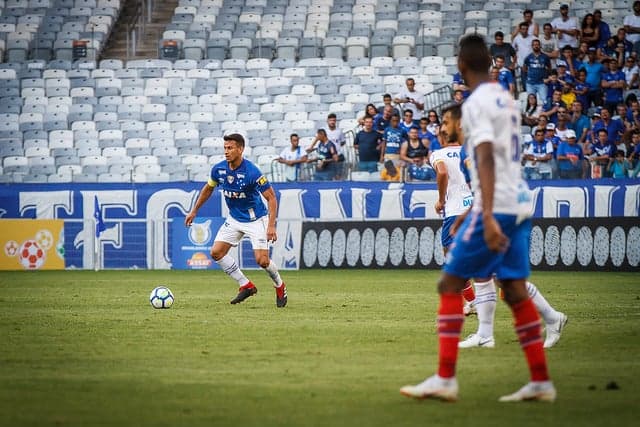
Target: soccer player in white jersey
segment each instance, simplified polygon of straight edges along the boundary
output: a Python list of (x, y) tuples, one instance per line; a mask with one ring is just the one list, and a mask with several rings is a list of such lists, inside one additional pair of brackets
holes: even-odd
[[(239, 292), (230, 304), (237, 304), (257, 293), (257, 288), (243, 273), (234, 259), (227, 254), (232, 246), (237, 246), (245, 235), (250, 238), (256, 261), (270, 276), (276, 290), (276, 307), (285, 307), (287, 303), (286, 287), (275, 264), (269, 257), (269, 243), (277, 240), (276, 227), (277, 201), (275, 192), (266, 178), (254, 164), (242, 156), (245, 144), (243, 135), (235, 134), (224, 135), (224, 149), (225, 159), (213, 166), (208, 182), (204, 185), (194, 206), (185, 219), (185, 225), (190, 226), (200, 208), (211, 196), (215, 187), (219, 185), (229, 210), (230, 216), (219, 229), (211, 249), (211, 256), (220, 265), (221, 269), (239, 283)], [(267, 207), (261, 199), (261, 194), (266, 199)]]
[[(471, 191), (467, 181), (468, 171), (462, 158), (465, 153), (461, 148), (461, 144), (464, 140), (461, 125), (461, 106), (456, 104), (444, 109), (442, 124), (440, 128), (441, 136), (447, 150), (438, 150), (432, 154), (431, 163), (437, 173), (437, 182), (439, 193), (439, 199), (435, 207), (437, 212), (445, 214), (442, 232), (442, 247), (447, 249), (453, 240), (450, 232), (456, 219), (467, 211), (472, 204)], [(477, 314), (479, 323), (477, 331), (458, 343), (460, 348), (468, 348), (475, 347), (492, 348), (496, 345), (493, 332), (497, 297), (494, 282), (491, 276), (487, 278), (475, 278), (476, 295), (473, 304)], [(567, 316), (563, 313), (557, 311), (551, 306), (533, 283), (527, 281), (526, 285), (528, 293), (546, 324), (546, 338), (544, 342), (544, 348), (550, 348), (556, 344), (567, 321)]]
[(437, 373), (419, 384), (401, 387), (401, 394), (417, 398), (432, 398), (450, 401), (458, 400), (458, 385), (455, 374), (458, 354), (458, 343), (464, 320), (462, 290), (468, 277), (487, 277), (494, 273), (501, 282), (506, 302), (511, 308), (515, 322), (515, 329), (529, 367), (530, 381), (515, 393), (503, 396), (498, 400), (505, 402), (532, 400), (551, 402), (556, 399), (556, 391), (549, 377), (541, 332), (541, 321), (535, 306), (527, 292), (526, 281), (530, 271), (529, 256), (529, 240), (531, 228), (532, 200), (531, 193), (525, 181), (521, 178), (520, 163), (520, 114), (516, 103), (508, 92), (498, 84), (489, 83), (490, 55), (484, 38), (476, 33), (464, 37), (460, 42), (458, 68), (473, 93), (462, 106), (462, 118), (466, 151), (471, 153), (471, 173), (474, 204), (457, 231), (451, 248), (447, 255), (438, 287), (441, 302), (438, 311), (439, 364)]

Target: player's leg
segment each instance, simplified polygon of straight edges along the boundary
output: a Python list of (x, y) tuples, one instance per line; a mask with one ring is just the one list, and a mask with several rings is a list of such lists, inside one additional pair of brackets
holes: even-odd
[(266, 233), (268, 222), (268, 218), (264, 217), (246, 225), (246, 235), (250, 238), (254, 252), (255, 259), (258, 265), (265, 270), (273, 281), (276, 294), (276, 306), (281, 308), (286, 306), (288, 298), (285, 284), (280, 275), (277, 266), (269, 256), (269, 244), (266, 238)]
[(504, 292), (504, 300), (510, 307), (515, 321), (514, 326), (522, 349), (526, 358), (530, 374), (530, 382), (513, 394), (501, 397), (500, 401), (507, 402), (529, 400), (551, 401), (555, 400), (556, 392), (549, 377), (541, 332), (541, 320), (534, 303), (527, 290), (525, 277), (529, 276), (530, 268), (528, 255), (531, 224), (530, 219), (518, 224), (515, 217), (497, 218), (503, 231), (510, 239), (510, 244), (496, 272)]
[(460, 348), (482, 347), (487, 348), (493, 348), (495, 345), (493, 334), (497, 295), (494, 282), (492, 278), (483, 278), (481, 279), (474, 279), (476, 295), (474, 305), (477, 315), (479, 324), (477, 332), (468, 336), (465, 340), (459, 343)]
[(546, 325), (546, 338), (544, 342), (544, 348), (549, 348), (554, 346), (559, 341), (562, 331), (568, 320), (568, 318), (565, 314), (554, 309), (549, 303), (535, 285), (527, 280), (526, 285), (528, 293), (536, 307), (539, 313), (542, 317)]
[[(451, 229), (458, 216), (450, 216), (444, 218), (441, 231), (441, 242), (444, 254), (446, 257), (450, 246), (453, 242), (453, 237), (451, 233)], [(475, 299), (475, 293), (473, 283), (469, 279), (466, 283), (462, 293), (465, 303), (463, 309), (465, 315), (469, 315), (475, 313), (475, 308), (473, 303)]]
[(458, 386), (455, 374), (458, 352), (458, 343), (464, 320), (462, 290), (465, 285), (466, 279), (452, 275), (445, 272), (441, 277), (437, 287), (440, 295), (440, 303), (437, 316), (439, 344), (439, 353), (438, 372), (421, 383), (402, 387), (400, 391), (403, 395), (420, 399), (433, 398), (448, 401), (457, 401)]
[(231, 218), (228, 218), (218, 231), (211, 249), (211, 256), (219, 265), (223, 271), (238, 283), (239, 287), (239, 291), (236, 297), (230, 301), (233, 305), (239, 303), (257, 293), (257, 289), (253, 283), (248, 279), (240, 269), (237, 261), (232, 257), (228, 253), (232, 246), (236, 246), (241, 240), (244, 234), (241, 229), (241, 225)]

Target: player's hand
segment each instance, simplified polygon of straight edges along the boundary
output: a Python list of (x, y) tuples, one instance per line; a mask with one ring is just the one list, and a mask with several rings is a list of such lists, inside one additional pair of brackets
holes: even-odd
[(276, 227), (274, 226), (268, 226), (267, 231), (267, 241), (270, 242), (274, 242), (277, 240), (277, 236)]
[(444, 210), (445, 204), (444, 202), (437, 201), (435, 205), (435, 210), (438, 214), (442, 215), (444, 214)]
[(196, 216), (196, 213), (194, 212), (189, 212), (185, 218), (185, 220), (184, 222), (187, 227), (191, 226)]
[(497, 252), (505, 252), (509, 245), (509, 240), (506, 235), (504, 235), (499, 224), (495, 219), (493, 215), (483, 217), (484, 235), (485, 242), (490, 250)]

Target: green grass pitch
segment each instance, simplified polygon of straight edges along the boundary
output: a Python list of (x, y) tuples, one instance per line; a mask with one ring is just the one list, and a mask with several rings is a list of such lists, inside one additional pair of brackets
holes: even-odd
[[(289, 307), (276, 309), (274, 292), (265, 272), (247, 271), (260, 293), (238, 306), (228, 304), (237, 291), (232, 281), (220, 272), (138, 271), (0, 272), (0, 426), (497, 426), (637, 426), (640, 389), (640, 275), (612, 273), (534, 273), (532, 279), (555, 307), (569, 315), (569, 323), (558, 345), (546, 353), (558, 394), (556, 403), (499, 404), (497, 397), (514, 391), (528, 380), (525, 362), (511, 325), (510, 313), (504, 303), (499, 303), (496, 317), (496, 349), (462, 349), (459, 360), (460, 401), (453, 403), (409, 400), (398, 393), (402, 385), (419, 382), (435, 371), (437, 360), (435, 313), (438, 301), (435, 287), (438, 271), (343, 270), (283, 272), (289, 295)], [(155, 310), (148, 303), (149, 292), (158, 284), (168, 284), (177, 300), (170, 310)], [(476, 330), (477, 320), (474, 316), (466, 321), (463, 336)], [(606, 388), (613, 381), (619, 389)]]

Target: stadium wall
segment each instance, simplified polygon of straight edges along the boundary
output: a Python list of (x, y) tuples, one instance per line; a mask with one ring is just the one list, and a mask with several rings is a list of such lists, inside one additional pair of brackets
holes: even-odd
[[(279, 241), (274, 250), (274, 257), (282, 268), (330, 267), (334, 268), (365, 267), (387, 268), (414, 267), (437, 268), (443, 261), (439, 244), (440, 220), (432, 207), (438, 196), (435, 184), (401, 184), (378, 182), (328, 182), (297, 184), (275, 184), (279, 200)], [(97, 261), (100, 268), (171, 268), (173, 230), (172, 221), (180, 221), (196, 201), (202, 182), (156, 184), (13, 184), (0, 187), (0, 218), (23, 219), (64, 219), (64, 251), (66, 268), (94, 268), (96, 246), (100, 255)], [(595, 181), (548, 181), (532, 182), (536, 202), (530, 256), (533, 268), (565, 270), (585, 269), (610, 270), (638, 270), (640, 263), (640, 179), (619, 180), (602, 179)], [(219, 192), (198, 213), (203, 217), (223, 217), (228, 213)], [(97, 239), (95, 233), (95, 199), (106, 228)]]

